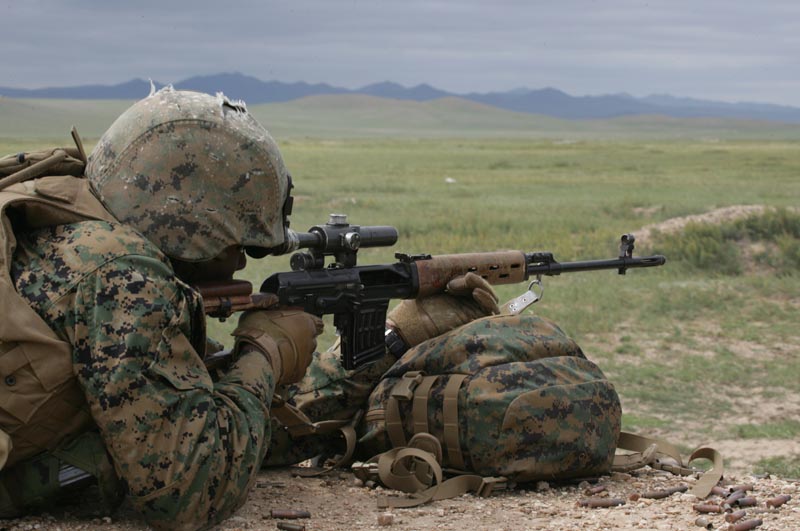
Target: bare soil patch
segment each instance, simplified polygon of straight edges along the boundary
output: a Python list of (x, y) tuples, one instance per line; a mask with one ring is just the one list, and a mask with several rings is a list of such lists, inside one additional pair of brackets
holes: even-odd
[[(358, 486), (350, 473), (340, 473), (330, 478), (294, 478), (288, 469), (261, 472), (257, 485), (243, 508), (216, 529), (227, 531), (248, 530), (275, 530), (279, 522), (301, 525), (308, 531), (349, 531), (355, 529), (398, 531), (432, 530), (461, 531), (467, 529), (501, 531), (544, 530), (682, 530), (695, 528), (695, 521), (702, 515), (692, 508), (699, 500), (689, 493), (674, 494), (664, 499), (631, 499), (632, 495), (684, 485), (691, 488), (696, 481), (694, 477), (683, 478), (646, 468), (631, 474), (615, 474), (603, 477), (591, 485), (586, 482), (564, 486), (552, 485), (542, 482), (527, 489), (510, 490), (488, 498), (465, 495), (455, 499), (436, 502), (418, 508), (385, 510), (377, 508), (376, 499), (386, 492)], [(763, 519), (763, 530), (781, 530), (800, 529), (800, 483), (771, 477), (732, 476), (725, 480), (727, 484), (752, 483), (758, 506), (747, 510), (750, 516)], [(124, 508), (110, 517), (33, 517), (0, 523), (2, 530), (28, 530), (97, 531), (102, 530), (135, 531), (148, 529), (129, 509)], [(607, 490), (592, 496), (621, 499), (626, 503), (617, 507), (593, 509), (578, 506), (578, 502), (589, 497), (587, 488), (602, 484)], [(276, 520), (270, 516), (274, 509), (301, 509), (311, 512), (311, 518), (299, 520)], [(781, 494), (791, 495), (793, 499), (778, 509), (767, 509), (764, 501)], [(722, 514), (705, 515), (714, 529), (728, 529)], [(383, 526), (378, 524), (378, 516), (389, 513), (392, 524)], [(723, 498), (713, 495), (708, 501), (718, 504)]]
[(637, 243), (642, 244), (650, 239), (657, 233), (673, 234), (682, 230), (690, 223), (700, 223), (719, 224), (763, 213), (768, 207), (761, 205), (736, 205), (714, 209), (706, 213), (673, 218), (654, 224), (647, 225), (643, 227), (636, 233)]

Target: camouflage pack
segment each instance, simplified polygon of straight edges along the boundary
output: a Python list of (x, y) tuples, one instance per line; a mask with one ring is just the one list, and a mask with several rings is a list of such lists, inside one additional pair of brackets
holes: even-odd
[(71, 346), (54, 332), (17, 292), (10, 276), (11, 262), (16, 245), (15, 230), (61, 224), (90, 219), (114, 220), (91, 192), (88, 181), (80, 177), (85, 163), (85, 154), (77, 134), (73, 131), (76, 148), (62, 148), (10, 155), (0, 159), (0, 316), (0, 376), (3, 384), (0, 391), (0, 517), (11, 517), (32, 507), (47, 505), (51, 492), (57, 491), (65, 462), (97, 475), (112, 469), (104, 451), (92, 451), (96, 446), (68, 442), (93, 424), (86, 407), (84, 395), (73, 374)]
[[(492, 316), (476, 320), (458, 329), (421, 344), (408, 352), (390, 369), (370, 396), (365, 417), (366, 433), (361, 439), (361, 450), (380, 452), (399, 448), (416, 447), (434, 455), (446, 471), (517, 482), (594, 476), (610, 471), (620, 432), (621, 409), (617, 392), (598, 367), (586, 358), (579, 347), (552, 322), (533, 315)], [(394, 460), (393, 474), (413, 483), (427, 474), (431, 484), (436, 482), (427, 464), (412, 466)], [(471, 480), (477, 490), (497, 482)], [(379, 458), (370, 463), (355, 466), (375, 471)]]

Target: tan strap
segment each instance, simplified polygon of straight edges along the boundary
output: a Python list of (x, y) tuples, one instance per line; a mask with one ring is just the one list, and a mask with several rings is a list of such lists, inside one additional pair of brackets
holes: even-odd
[(626, 473), (653, 464), (657, 458), (657, 444), (653, 444), (641, 452), (637, 452), (621, 454), (618, 453), (614, 455), (611, 470), (615, 472), (622, 472)]
[(43, 175), (51, 168), (62, 162), (67, 156), (67, 152), (62, 149), (55, 149), (50, 156), (0, 180), (0, 190), (7, 188), (9, 186)]
[(276, 394), (273, 398), (270, 414), (274, 417), (284, 426), (293, 437), (300, 437), (312, 434), (317, 432), (317, 427), (304, 413), (294, 406), (286, 402)]
[(621, 449), (639, 453), (646, 453), (654, 444), (656, 447), (656, 457), (664, 456), (675, 460), (679, 466), (683, 466), (683, 461), (679, 450), (672, 444), (664, 440), (645, 437), (628, 432), (622, 431), (619, 440), (617, 447)]
[(393, 387), (391, 391), (391, 396), (401, 400), (412, 400), (416, 388), (422, 381), (424, 377), (424, 373), (420, 371), (408, 371), (403, 375)]
[(707, 447), (703, 447), (694, 451), (689, 458), (689, 463), (696, 459), (707, 459), (713, 462), (713, 468), (704, 473), (698, 480), (690, 493), (700, 498), (705, 498), (710, 494), (711, 490), (722, 478), (724, 470), (723, 457), (717, 450)]
[(421, 382), (414, 392), (412, 411), (412, 416), (414, 424), (413, 430), (415, 434), (425, 433), (429, 433), (428, 416), (428, 410), (429, 394), (431, 389), (437, 380), (439, 376), (429, 376), (423, 378)]
[[(443, 453), (440, 441), (435, 437), (429, 433), (418, 433), (413, 436), (409, 442), (409, 447), (425, 451), (433, 455), (436, 462), (442, 464)], [(419, 481), (425, 485), (429, 485), (433, 484), (434, 476), (434, 471), (424, 463), (420, 462), (416, 462), (414, 468), (414, 473)]]
[(423, 462), (426, 469), (432, 471), (432, 479), (437, 484), (442, 482), (442, 471), (433, 454), (422, 449), (406, 447), (393, 449), (380, 455), (378, 459), (378, 466), (379, 478), (386, 487), (404, 492), (415, 493), (426, 489), (431, 486), (420, 481), (415, 471), (415, 459)]
[[(402, 449), (393, 449), (378, 456), (378, 474), (380, 480), (386, 487), (414, 494), (410, 497), (404, 498), (393, 496), (379, 497), (378, 508), (405, 508), (418, 506), (428, 502), (453, 498), (472, 491), (479, 496), (490, 496), (495, 490), (506, 489), (507, 479), (503, 477), (484, 477), (477, 475), (461, 475), (442, 482), (442, 469), (432, 454), (417, 448), (404, 448)], [(419, 475), (412, 470), (421, 466), (434, 472), (430, 483), (419, 481)]]
[(388, 436), (393, 447), (404, 447), (407, 443), (398, 401), (401, 400), (407, 401), (413, 399), (415, 391), (423, 380), (425, 374), (420, 371), (409, 371), (403, 375), (393, 387), (386, 404), (385, 415), (385, 423)]
[(385, 416), (385, 423), (388, 436), (393, 447), (397, 448), (406, 446), (406, 439), (402, 423), (402, 419), (400, 414), (398, 401), (395, 397), (390, 396), (386, 403)]
[(697, 470), (688, 466), (694, 459), (707, 459), (713, 462), (712, 469), (704, 473), (690, 492), (700, 498), (705, 498), (710, 494), (711, 490), (723, 476), (724, 468), (722, 455), (714, 449), (706, 447), (700, 448), (693, 452), (685, 464), (677, 447), (664, 440), (644, 437), (627, 432), (621, 432), (618, 445), (619, 449), (631, 451), (635, 453), (624, 455), (615, 455), (612, 471), (625, 471), (624, 465), (628, 464), (630, 470), (649, 465), (656, 469), (668, 471), (677, 475), (686, 475), (695, 474)]
[(443, 415), (444, 425), (444, 441), (448, 459), (448, 463), (450, 467), (458, 470), (463, 470), (465, 466), (463, 455), (460, 446), (458, 410), (458, 396), (461, 385), (468, 375), (458, 374), (453, 374), (450, 377), (444, 391)]
[[(348, 425), (354, 425), (361, 417), (361, 412), (360, 410), (352, 420), (334, 420), (322, 421), (314, 423), (299, 409), (295, 406), (285, 401), (281, 395), (276, 392), (273, 396), (270, 410), (271, 416), (275, 417), (287, 430), (292, 437), (300, 437), (312, 434), (322, 434), (329, 433)], [(344, 439), (347, 441), (347, 434)]]

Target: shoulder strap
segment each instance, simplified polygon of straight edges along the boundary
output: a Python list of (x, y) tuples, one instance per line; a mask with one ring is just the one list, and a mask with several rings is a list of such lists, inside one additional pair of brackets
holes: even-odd
[(637, 469), (647, 465), (657, 469), (668, 471), (680, 475), (687, 475), (694, 474), (697, 470), (688, 466), (694, 459), (708, 459), (713, 463), (713, 467), (702, 475), (690, 493), (700, 498), (705, 498), (722, 477), (724, 469), (722, 456), (717, 450), (706, 447), (700, 448), (694, 451), (686, 462), (684, 462), (677, 447), (662, 439), (649, 438), (627, 432), (621, 432), (618, 445), (618, 449), (630, 452), (615, 455), (611, 470), (625, 472)]
[(21, 182), (45, 175), (63, 175), (82, 176), (87, 162), (87, 158), (82, 141), (75, 127), (70, 131), (75, 144), (74, 148), (58, 148), (28, 153), (20, 153), (0, 158), (0, 190)]

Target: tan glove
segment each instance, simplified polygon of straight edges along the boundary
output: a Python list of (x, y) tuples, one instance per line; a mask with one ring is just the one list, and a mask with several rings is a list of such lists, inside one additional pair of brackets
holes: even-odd
[(404, 300), (387, 315), (387, 325), (394, 328), (409, 348), (484, 316), (499, 313), (498, 298), (490, 284), (480, 276), (471, 272), (450, 280), (447, 285), (447, 292), (420, 299)]
[(237, 327), (233, 334), (236, 338), (234, 352), (239, 353), (246, 345), (251, 345), (264, 354), (270, 361), (278, 384), (287, 384), (299, 381), (303, 376), (310, 362), (317, 345), (316, 338), (323, 330), (323, 321), (316, 316), (297, 310), (277, 310), (271, 311), (260, 310), (247, 312), (241, 316)]

